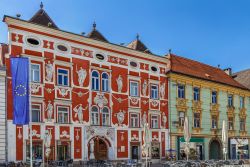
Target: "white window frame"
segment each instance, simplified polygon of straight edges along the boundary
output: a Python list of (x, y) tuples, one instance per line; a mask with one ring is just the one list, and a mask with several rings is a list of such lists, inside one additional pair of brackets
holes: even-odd
[[(100, 73), (98, 71), (94, 70), (91, 72), (91, 89), (95, 91), (99, 91), (100, 89)], [(96, 77), (97, 76), (93, 76), (94, 71), (95, 72), (99, 75)], [(94, 88), (93, 86), (94, 83)]]
[[(41, 81), (41, 65), (36, 63), (31, 63), (31, 72), (30, 70), (31, 78), (31, 82), (40, 83)], [(38, 72), (39, 75), (38, 76), (39, 80), (38, 81), (34, 80), (35, 76), (35, 72)], [(37, 69), (33, 69), (32, 66), (39, 66), (39, 68)]]
[[(39, 104), (31, 104), (31, 109), (32, 115), (31, 122), (41, 122), (41, 105)], [(39, 115), (38, 121), (33, 121), (33, 116), (34, 116), (33, 112), (34, 110), (38, 112), (38, 117)], [(33, 106), (38, 106), (39, 109), (34, 109)]]
[[(185, 85), (181, 84), (178, 84), (177, 89), (177, 94), (178, 98), (183, 98), (184, 100), (185, 96)], [(179, 88), (182, 87), (184, 88)]]
[[(137, 81), (130, 81), (130, 96), (137, 97), (139, 96), (139, 82)], [(132, 85), (135, 84), (137, 85)]]
[[(110, 111), (108, 107), (104, 107), (102, 110), (102, 125), (105, 126), (110, 126)], [(103, 109), (107, 109), (108, 112), (104, 112), (105, 110)]]
[[(104, 72), (103, 74), (102, 72), (102, 91), (107, 92), (109, 91), (109, 77), (108, 73)], [(107, 76), (107, 78), (104, 78), (103, 75), (106, 74)]]
[(139, 124), (139, 113), (130, 113), (130, 127), (133, 128), (139, 128), (140, 127)]
[[(69, 119), (70, 116), (69, 107), (65, 106), (57, 106), (57, 122), (63, 124), (69, 124), (70, 122), (70, 117)], [(59, 113), (62, 113), (62, 117), (63, 116), (61, 120), (63, 121), (59, 122)], [(65, 114), (67, 114), (67, 122), (64, 122), (65, 118)], [(67, 109), (67, 111), (61, 111), (60, 108)]]
[[(91, 125), (100, 125), (100, 121), (99, 110), (97, 106), (92, 106), (91, 111)], [(93, 111), (93, 108), (97, 108), (97, 111)]]
[[(193, 90), (193, 100), (196, 101), (200, 101), (200, 88), (198, 87), (194, 87)], [(197, 91), (196, 92), (196, 90), (197, 90)]]
[[(58, 86), (69, 86), (69, 79), (70, 81), (69, 74), (69, 70), (64, 68), (57, 68), (57, 84)], [(59, 75), (59, 70), (63, 70), (67, 71), (67, 74), (64, 74), (60, 73)], [(60, 74), (62, 77), (62, 84), (59, 83), (59, 78)], [(67, 84), (65, 85), (64, 82), (64, 78), (67, 77)]]
[[(150, 88), (151, 92), (151, 99), (159, 99), (159, 90), (158, 85), (155, 84), (151, 84)], [(154, 88), (153, 89), (153, 87), (154, 87)]]
[(159, 115), (151, 115), (151, 128), (154, 129), (158, 129), (159, 127)]

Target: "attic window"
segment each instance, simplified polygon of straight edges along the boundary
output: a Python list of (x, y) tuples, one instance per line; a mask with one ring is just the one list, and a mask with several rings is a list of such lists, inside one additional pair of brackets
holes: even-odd
[(151, 71), (156, 72), (158, 71), (158, 68), (154, 66), (151, 66)]
[(130, 66), (134, 68), (137, 68), (138, 66), (138, 64), (134, 61), (130, 61)]
[(40, 41), (37, 39), (33, 37), (28, 37), (27, 39), (26, 37), (26, 42), (32, 46), (39, 46), (40, 45)]
[(61, 44), (59, 44), (58, 46), (57, 44), (57, 49), (63, 52), (69, 51), (67, 50), (69, 49), (65, 46)]
[(105, 58), (106, 57), (101, 54), (96, 54), (96, 56), (95, 57), (100, 60), (104, 60)]

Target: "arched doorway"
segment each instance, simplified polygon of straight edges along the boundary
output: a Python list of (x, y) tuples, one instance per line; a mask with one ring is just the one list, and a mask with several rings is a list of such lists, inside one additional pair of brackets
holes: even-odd
[[(106, 139), (98, 137), (96, 137), (90, 140), (90, 141), (93, 140), (94, 142), (94, 155), (96, 160), (107, 160), (108, 158), (108, 152), (109, 144), (106, 140)], [(90, 157), (90, 143), (89, 141), (88, 147), (88, 154)]]
[(215, 139), (213, 139), (210, 141), (209, 148), (209, 159), (222, 159), (221, 152), (221, 142), (220, 144), (219, 140)]

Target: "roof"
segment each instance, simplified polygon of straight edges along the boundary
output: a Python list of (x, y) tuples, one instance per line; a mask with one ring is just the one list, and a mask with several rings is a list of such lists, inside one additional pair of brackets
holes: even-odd
[(139, 35), (137, 35), (136, 39), (127, 45), (127, 47), (135, 50), (151, 54), (151, 52), (139, 38)]
[(230, 76), (225, 73), (224, 71), (219, 68), (215, 67), (199, 62), (189, 59), (172, 54), (170, 54), (171, 69), (170, 72), (172, 72), (190, 76), (195, 77), (201, 79), (209, 80), (210, 81), (219, 83), (224, 84), (231, 86), (236, 87), (243, 89), (247, 89), (247, 88), (239, 83)]
[(246, 69), (246, 70), (241, 71), (233, 74), (233, 76), (235, 80), (243, 85), (249, 89), (250, 89), (250, 69)]
[(94, 21), (93, 26), (93, 28), (91, 32), (87, 34), (87, 37), (93, 39), (105, 42), (109, 42), (108, 41), (96, 28), (96, 24)]
[(45, 26), (48, 26), (52, 28), (58, 29), (57, 25), (54, 22), (49, 16), (43, 8), (43, 4), (41, 2), (40, 8), (36, 14), (35, 12), (35, 15), (28, 21), (30, 22)]

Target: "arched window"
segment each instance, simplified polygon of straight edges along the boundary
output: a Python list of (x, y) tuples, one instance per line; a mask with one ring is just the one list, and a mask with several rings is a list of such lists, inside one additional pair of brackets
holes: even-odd
[(93, 71), (92, 74), (92, 90), (99, 90), (99, 73), (97, 71)]
[(109, 110), (107, 107), (104, 107), (102, 110), (102, 125), (105, 126), (109, 126), (110, 125), (110, 121)]
[(99, 125), (99, 115), (98, 108), (95, 106), (93, 106), (91, 112), (91, 124), (94, 125)]
[(107, 73), (102, 73), (102, 91), (106, 91), (105, 92), (109, 91), (109, 77)]

